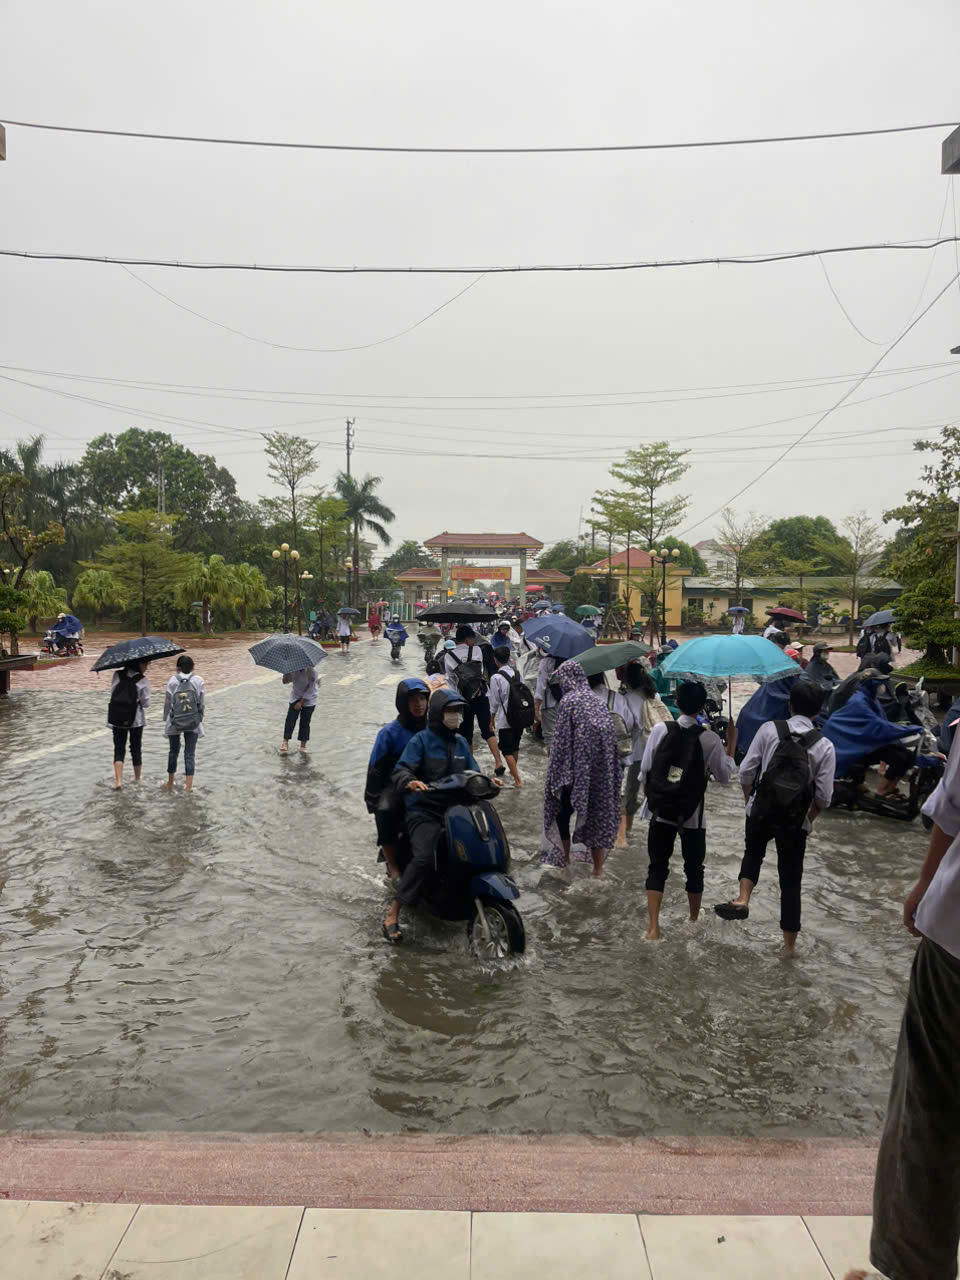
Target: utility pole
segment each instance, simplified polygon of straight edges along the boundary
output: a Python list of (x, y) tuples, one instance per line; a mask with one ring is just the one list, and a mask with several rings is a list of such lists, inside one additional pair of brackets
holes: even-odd
[[(942, 143), (942, 155), (941, 174), (954, 177), (960, 173), (960, 128), (956, 128)], [(954, 618), (960, 618), (960, 503), (958, 503), (957, 538), (955, 571)], [(953, 665), (960, 666), (960, 650), (955, 646), (952, 653)], [(960, 356), (960, 345), (951, 349), (951, 354)]]
[(157, 509), (158, 515), (166, 514), (165, 501), (165, 479), (164, 470), (161, 464), (159, 468), (157, 478)]
[(353, 444), (355, 433), (355, 419), (346, 419), (346, 473), (348, 477), (351, 475), (351, 456), (353, 449)]

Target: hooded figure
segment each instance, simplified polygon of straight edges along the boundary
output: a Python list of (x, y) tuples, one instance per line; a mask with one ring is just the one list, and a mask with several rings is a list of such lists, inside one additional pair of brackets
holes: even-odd
[(828, 691), (840, 683), (840, 677), (838, 673), (829, 661), (830, 646), (826, 644), (819, 643), (814, 646), (813, 655), (806, 668), (806, 678), (813, 681)]
[(558, 706), (545, 787), (544, 814), (544, 835), (550, 847), (540, 854), (542, 862), (563, 867), (569, 862), (570, 816), (575, 811), (578, 820), (571, 839), (586, 846), (593, 856), (594, 874), (601, 874), (602, 852), (614, 846), (620, 822), (622, 769), (617, 751), (616, 732), (608, 708), (594, 696), (582, 666), (572, 659), (560, 665), (556, 677), (563, 695)]
[(430, 691), (425, 681), (418, 678), (404, 679), (398, 684), (395, 700), (398, 717), (379, 730), (369, 761), (364, 798), (368, 813), (374, 813), (391, 792), (390, 779), (403, 750), (414, 734), (426, 727), (426, 714), (415, 718), (409, 710), (410, 696), (416, 692), (429, 699)]

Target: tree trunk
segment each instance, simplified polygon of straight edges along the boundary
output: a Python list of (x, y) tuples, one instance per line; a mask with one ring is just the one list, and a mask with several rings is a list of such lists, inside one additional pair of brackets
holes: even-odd
[(141, 572), (141, 635), (146, 636), (147, 620), (147, 604), (146, 581), (146, 573), (145, 566), (142, 565)]
[(353, 588), (351, 594), (351, 603), (355, 608), (359, 599), (360, 554), (359, 549), (359, 519), (354, 521), (354, 548), (353, 559), (354, 563), (353, 572)]

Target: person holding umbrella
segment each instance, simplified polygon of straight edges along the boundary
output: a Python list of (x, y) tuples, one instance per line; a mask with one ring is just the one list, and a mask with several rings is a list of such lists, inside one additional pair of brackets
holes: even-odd
[(338, 612), (336, 629), (336, 633), (340, 641), (341, 647), (341, 652), (347, 652), (352, 636), (352, 628), (349, 615), (356, 614), (360, 612), (351, 608), (340, 608)]
[(282, 683), (291, 685), (289, 704), (284, 727), (281, 754), (287, 754), (290, 739), (299, 719), (299, 750), (306, 755), (310, 732), (310, 724), (318, 699), (318, 678), (315, 668), (327, 655), (319, 644), (306, 637), (283, 634), (269, 637), (248, 649), (256, 664), (278, 672), (282, 675)]
[(142, 738), (145, 721), (145, 710), (150, 701), (150, 686), (144, 675), (145, 664), (150, 660), (182, 654), (183, 647), (161, 637), (144, 636), (110, 645), (91, 667), (95, 672), (114, 670), (106, 722), (113, 732), (114, 748), (114, 790), (121, 790), (126, 747), (128, 740), (135, 781), (140, 781), (142, 774)]

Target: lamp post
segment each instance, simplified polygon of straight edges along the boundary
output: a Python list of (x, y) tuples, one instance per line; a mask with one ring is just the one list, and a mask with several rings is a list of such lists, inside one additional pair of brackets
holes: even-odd
[(661, 649), (666, 643), (666, 623), (667, 603), (666, 570), (668, 564), (677, 562), (681, 553), (678, 548), (670, 549), (661, 546), (657, 555), (651, 555), (651, 559), (662, 566), (662, 607), (660, 625), (660, 643)]
[(288, 543), (284, 542), (279, 549), (273, 549), (272, 558), (279, 561), (282, 557), (283, 561), (284, 575), (284, 633), (289, 632), (288, 619), (288, 566), (291, 559), (296, 563), (299, 558), (299, 551), (291, 549)]
[(347, 589), (347, 602), (349, 606), (353, 606), (353, 580), (352, 576), (354, 564), (352, 557), (348, 555), (344, 561), (344, 567), (347, 577), (346, 581)]
[(297, 623), (298, 635), (302, 635), (302, 627), (303, 609), (301, 593), (301, 584), (305, 582), (309, 583), (313, 579), (313, 575), (306, 570), (297, 572), (297, 595), (296, 599), (297, 611)]

